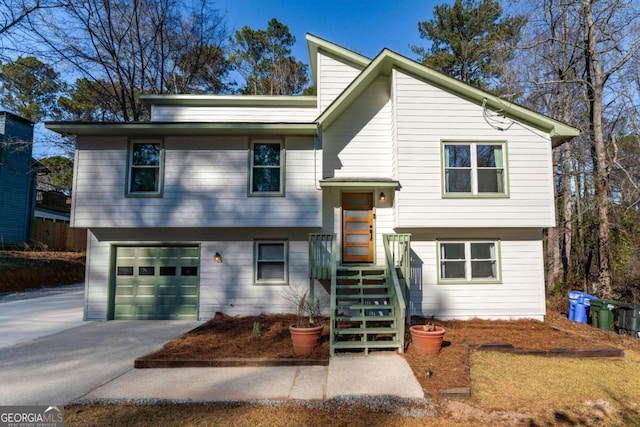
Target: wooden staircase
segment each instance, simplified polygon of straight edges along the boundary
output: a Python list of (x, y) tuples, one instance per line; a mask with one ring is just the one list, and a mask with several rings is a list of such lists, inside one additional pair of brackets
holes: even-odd
[(336, 273), (336, 287), (334, 305), (335, 309), (332, 314), (331, 337), (331, 354), (349, 352), (363, 352), (367, 355), (370, 351), (383, 350), (402, 350), (403, 342), (399, 335), (403, 334), (403, 328), (398, 328), (398, 322), (403, 322), (404, 318), (396, 313), (394, 306), (391, 302), (393, 284), (387, 282), (388, 275), (385, 266), (367, 266), (338, 266)]

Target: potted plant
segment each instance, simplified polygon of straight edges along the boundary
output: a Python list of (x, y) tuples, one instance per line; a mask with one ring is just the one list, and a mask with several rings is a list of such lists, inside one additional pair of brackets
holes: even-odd
[(319, 344), (323, 329), (323, 325), (315, 322), (316, 318), (320, 313), (319, 306), (319, 301), (314, 302), (309, 299), (307, 291), (301, 292), (297, 289), (289, 288), (286, 293), (285, 297), (296, 305), (296, 324), (289, 326), (295, 355), (300, 356), (304, 356), (312, 354), (315, 349)]
[(410, 331), (413, 345), (417, 352), (423, 354), (435, 354), (439, 352), (442, 346), (443, 338), (445, 331), (443, 327), (432, 324), (425, 325), (414, 325), (410, 327)]

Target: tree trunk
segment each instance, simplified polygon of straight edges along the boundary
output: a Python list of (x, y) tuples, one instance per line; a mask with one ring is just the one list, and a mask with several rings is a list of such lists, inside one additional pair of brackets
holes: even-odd
[(573, 202), (571, 186), (571, 175), (573, 159), (573, 152), (571, 142), (566, 142), (563, 147), (562, 174), (561, 180), (562, 184), (563, 217), (562, 222), (563, 228), (562, 247), (563, 282), (567, 282), (571, 268), (573, 264), (572, 259), (573, 251), (572, 253), (573, 219)]
[(592, 145), (592, 152), (594, 168), (595, 193), (598, 227), (598, 260), (599, 270), (598, 279), (601, 297), (609, 300), (612, 296), (611, 272), (609, 263), (610, 245), (609, 214), (608, 210), (609, 176), (610, 167), (608, 162), (603, 129), (603, 95), (606, 78), (602, 71), (596, 43), (596, 30), (591, 9), (593, 0), (583, 0), (582, 4), (584, 17), (586, 74), (588, 85), (590, 112), (589, 120)]
[[(551, 228), (547, 229), (545, 234), (546, 272), (545, 282), (547, 291), (551, 290), (560, 277), (561, 273), (560, 235), (560, 231), (558, 227), (558, 219), (556, 219), (556, 226)], [(556, 148), (553, 152), (553, 160), (554, 170), (555, 170), (560, 161), (560, 148)], [(556, 184), (557, 180), (553, 179), (554, 195), (558, 194), (558, 189)]]

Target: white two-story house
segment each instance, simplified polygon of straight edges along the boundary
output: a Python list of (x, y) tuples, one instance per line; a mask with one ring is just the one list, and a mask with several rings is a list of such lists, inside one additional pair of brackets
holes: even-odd
[(386, 347), (401, 348), (405, 320), (410, 314), (443, 318), (544, 318), (545, 312), (542, 230), (555, 224), (552, 148), (579, 134), (577, 129), (457, 81), (385, 48), (373, 60), (308, 34), (309, 61), (318, 96), (257, 96), (147, 95), (142, 98), (151, 110), (151, 121), (119, 123), (49, 122), (46, 127), (60, 133), (77, 135), (71, 226), (88, 228), (85, 319), (208, 319), (217, 311), (238, 315), (294, 311), (282, 293), (289, 286), (312, 286), (316, 298), (328, 298), (333, 349)]

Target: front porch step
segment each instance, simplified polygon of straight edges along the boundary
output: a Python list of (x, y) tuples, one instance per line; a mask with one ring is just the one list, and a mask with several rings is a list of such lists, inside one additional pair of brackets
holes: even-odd
[(388, 299), (392, 296), (388, 293), (380, 294), (360, 294), (362, 293), (354, 294), (341, 293), (337, 295), (338, 300), (339, 299), (346, 299), (350, 300), (359, 299)]
[(368, 322), (393, 321), (397, 320), (395, 316), (385, 315), (378, 315), (364, 316), (360, 315), (354, 316), (345, 316), (347, 315), (342, 316), (338, 315), (339, 316), (334, 317), (334, 321), (339, 322)]
[(334, 341), (333, 346), (334, 350), (360, 350), (365, 352), (365, 354), (368, 354), (369, 350), (382, 349), (397, 349), (401, 348), (401, 343), (395, 340), (393, 341), (372, 341)]
[(384, 284), (361, 284), (363, 285), (355, 284), (339, 284), (336, 286), (337, 290), (352, 290), (356, 289), (371, 290), (378, 289), (376, 290), (383, 289), (388, 289), (388, 286)]
[(393, 305), (383, 304), (343, 304), (335, 306), (339, 310), (363, 310), (361, 309), (368, 310), (393, 310)]
[(336, 277), (336, 279), (338, 282), (342, 280), (371, 280), (384, 281), (384, 275), (382, 274), (378, 274), (352, 275), (344, 276), (339, 273)]
[(393, 327), (373, 327), (361, 328), (356, 327), (352, 328), (340, 328), (334, 329), (334, 335), (351, 335), (364, 334), (362, 335), (371, 334), (394, 334), (398, 333), (398, 329)]

